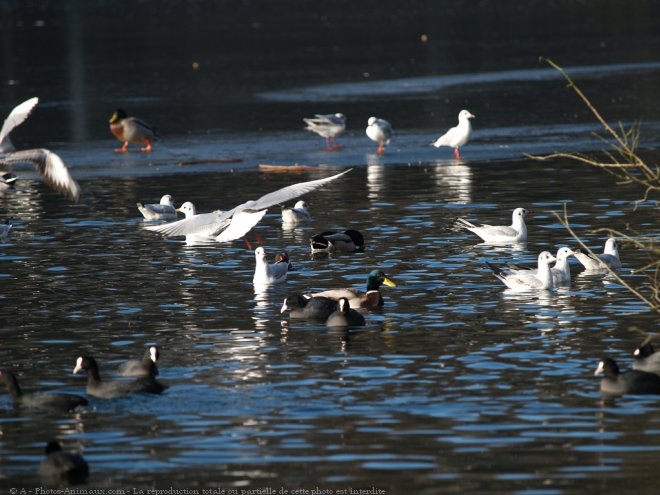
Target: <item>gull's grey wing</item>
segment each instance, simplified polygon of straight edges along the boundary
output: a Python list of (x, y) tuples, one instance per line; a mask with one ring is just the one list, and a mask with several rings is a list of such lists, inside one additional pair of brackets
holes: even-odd
[(78, 184), (72, 176), (66, 166), (58, 155), (46, 149), (29, 149), (15, 152), (0, 158), (0, 163), (12, 164), (22, 162), (28, 162), (33, 164), (45, 183), (57, 191), (67, 196), (77, 202), (80, 195), (80, 188)]
[(190, 218), (180, 220), (173, 222), (155, 226), (148, 226), (144, 229), (151, 231), (158, 232), (166, 236), (182, 236), (194, 234), (214, 236), (227, 226), (230, 221), (232, 212), (215, 212), (200, 214), (194, 216)]
[(20, 104), (13, 109), (5, 120), (0, 131), (0, 152), (9, 152), (14, 151), (14, 148), (9, 137), (10, 132), (16, 127), (25, 121), (39, 101), (37, 97), (34, 97)]
[(249, 201), (235, 208), (237, 211), (248, 210), (259, 210), (266, 209), (275, 205), (286, 202), (308, 193), (324, 185), (337, 179), (353, 169), (348, 170), (332, 176), (321, 179), (294, 184), (283, 188), (273, 192), (269, 193), (254, 201)]

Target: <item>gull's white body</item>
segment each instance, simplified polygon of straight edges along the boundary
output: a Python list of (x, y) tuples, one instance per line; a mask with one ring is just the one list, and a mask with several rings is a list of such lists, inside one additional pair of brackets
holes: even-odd
[(301, 200), (296, 203), (293, 208), (287, 208), (282, 210), (282, 220), (284, 224), (292, 225), (296, 225), (302, 223), (308, 222), (312, 220), (311, 216), (309, 212), (308, 205), (306, 202)]
[(457, 222), (459, 226), (472, 232), (488, 243), (499, 244), (519, 243), (527, 241), (527, 228), (524, 219), (528, 212), (525, 208), (516, 208), (512, 214), (512, 224), (509, 226), (493, 226), (485, 224), (478, 226), (462, 218), (458, 218)]
[(137, 207), (138, 209), (146, 220), (176, 220), (177, 215), (172, 196), (168, 194), (162, 196), (161, 201), (157, 204), (147, 204), (137, 203)]
[(536, 271), (530, 270), (513, 270), (506, 268), (502, 269), (489, 265), (497, 278), (501, 280), (507, 287), (515, 291), (545, 290), (549, 290), (553, 288), (553, 279), (550, 268), (550, 262), (557, 260), (549, 251), (543, 251), (538, 258), (538, 266)]
[(339, 178), (350, 170), (325, 178), (291, 185), (267, 194), (256, 200), (246, 202), (227, 211), (215, 211), (210, 213), (200, 214), (176, 222), (155, 226), (147, 226), (147, 230), (158, 232), (167, 236), (186, 236), (192, 234), (214, 237), (217, 242), (228, 242), (242, 237), (262, 219), (269, 207), (280, 204), (308, 193)]
[(432, 145), (436, 147), (447, 146), (454, 148), (456, 159), (460, 158), (458, 149), (468, 143), (472, 133), (472, 127), (469, 119), (476, 117), (466, 110), (462, 110), (458, 116), (458, 125), (449, 129), (446, 133), (438, 138)]
[[(567, 247), (563, 247), (558, 249), (556, 256), (556, 264), (550, 269), (554, 287), (565, 285), (569, 285), (571, 277), (570, 272), (570, 266), (567, 259), (572, 255), (574, 255), (578, 252)], [(512, 272), (527, 272), (538, 276), (538, 268), (520, 268), (514, 265), (511, 269)]]
[(269, 285), (284, 282), (286, 279), (290, 263), (282, 261), (278, 262), (272, 264), (268, 262), (266, 253), (263, 247), (258, 247), (255, 251), (255, 259), (256, 265), (252, 284), (260, 286)]
[(606, 241), (603, 254), (598, 254), (594, 257), (584, 253), (577, 253), (575, 255), (579, 262), (588, 270), (602, 270), (608, 267), (611, 269), (618, 269), (622, 267), (619, 255), (617, 243), (615, 238), (610, 238)]
[(393, 134), (392, 126), (388, 121), (374, 117), (370, 117), (368, 120), (368, 125), (366, 129), (366, 134), (371, 140), (378, 143), (377, 154), (383, 154), (385, 147), (389, 143)]

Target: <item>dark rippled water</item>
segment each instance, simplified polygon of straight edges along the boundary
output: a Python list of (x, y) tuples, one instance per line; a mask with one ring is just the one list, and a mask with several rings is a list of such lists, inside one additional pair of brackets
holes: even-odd
[[(598, 228), (657, 233), (657, 203), (633, 204), (643, 193), (634, 187), (617, 186), (606, 173), (569, 162), (533, 162), (525, 154), (601, 149), (593, 118), (557, 78), (537, 61), (543, 54), (568, 67), (610, 121), (641, 122), (641, 143), (655, 164), (658, 132), (656, 5), (652, 2), (565, 5), (559, 3), (502, 7), (500, 2), (453, 2), (440, 11), (434, 2), (387, 3), (390, 9), (348, 2), (287, 2), (195, 3), (144, 1), (118, 13), (115, 1), (12, 3), (0, 7), (3, 54), (0, 93), (3, 113), (29, 96), (40, 95), (41, 106), (13, 136), (18, 147), (47, 146), (62, 155), (84, 188), (80, 204), (71, 204), (48, 189), (25, 167), (16, 191), (0, 192), (0, 221), (10, 217), (14, 226), (8, 242), (0, 245), (0, 366), (15, 370), (24, 389), (84, 392), (84, 378), (72, 374), (77, 355), (93, 354), (108, 378), (125, 359), (140, 357), (148, 344), (161, 346), (160, 378), (169, 388), (161, 395), (95, 401), (77, 413), (58, 415), (16, 410), (0, 386), (0, 487), (34, 490), (43, 484), (36, 474), (46, 440), (55, 438), (87, 458), (92, 473), (82, 489), (131, 490), (151, 488), (250, 490), (375, 488), (391, 493), (516, 493), (520, 494), (655, 493), (660, 426), (657, 397), (603, 398), (593, 373), (601, 356), (612, 356), (628, 369), (632, 350), (658, 325), (658, 318), (611, 276), (585, 273), (573, 259), (571, 286), (542, 294), (516, 294), (504, 289), (485, 263), (534, 264), (539, 251), (575, 244), (554, 215), (566, 205), (573, 227), (592, 248), (600, 250), (605, 240)], [(193, 200), (199, 211), (226, 209), (295, 182), (319, 178), (352, 166), (353, 172), (307, 198), (315, 221), (307, 226), (285, 231), (275, 207), (256, 228), (268, 252), (289, 251), (294, 267), (286, 283), (256, 294), (252, 282), (254, 255), (242, 241), (193, 248), (146, 231), (135, 205), (172, 193), (177, 203)], [(278, 312), (286, 294), (346, 286), (362, 288), (371, 268), (385, 270), (399, 285), (384, 289), (385, 307), (368, 313), (365, 328), (343, 333), (289, 319)], [(118, 105), (157, 124), (163, 137), (150, 155), (115, 156), (106, 120)], [(526, 246), (490, 247), (452, 225), (457, 216), (486, 223), (508, 223), (513, 207), (533, 209)], [(364, 253), (313, 257), (306, 241), (319, 230), (360, 229), (368, 240)], [(301, 130), (303, 116), (342, 110), (349, 118), (342, 153), (325, 153), (321, 139)], [(477, 115), (474, 136), (458, 163), (449, 151), (428, 146), (464, 106)], [(373, 114), (392, 120), (396, 134), (384, 157), (378, 157), (363, 133), (367, 118)], [(631, 285), (643, 284), (648, 273), (634, 271), (648, 263), (645, 253), (624, 242), (621, 275)], [(257, 164), (322, 165), (299, 173), (259, 173)]]
[[(95, 354), (109, 378), (120, 361), (141, 355), (146, 344), (158, 344), (162, 348), (161, 378), (170, 388), (161, 396), (140, 396), (109, 401), (97, 400), (80, 413), (58, 416), (12, 411), (8, 396), (0, 395), (3, 484), (39, 485), (34, 475), (45, 438), (57, 437), (84, 454), (93, 467), (88, 486), (305, 487), (377, 486), (390, 491), (456, 489), (464, 492), (548, 490), (555, 493), (626, 485), (628, 479), (651, 483), (658, 442), (658, 400), (634, 396), (604, 401), (593, 373), (600, 356), (610, 355), (629, 367), (633, 349), (658, 322), (629, 292), (605, 275), (586, 275), (573, 263), (571, 287), (551, 293), (520, 295), (505, 290), (484, 264), (511, 261), (532, 264), (539, 250), (574, 244), (552, 214), (566, 201), (578, 229), (594, 248), (603, 240), (588, 230), (632, 221), (648, 230), (657, 219), (650, 203), (633, 212), (625, 188), (612, 200), (602, 193), (602, 172), (564, 163), (426, 163), (416, 166), (374, 164), (357, 168), (339, 182), (308, 197), (315, 221), (307, 227), (284, 231), (275, 207), (257, 228), (268, 250), (288, 250), (295, 267), (286, 284), (256, 295), (252, 285), (253, 255), (242, 242), (195, 248), (145, 232), (133, 201), (170, 192), (180, 201), (193, 198), (202, 208), (225, 207), (296, 181), (320, 177), (331, 170), (299, 174), (226, 173), (83, 180), (86, 199), (81, 205), (70, 205), (38, 185), (1, 197), (9, 214), (16, 219), (10, 242), (0, 249), (4, 321), (0, 360), (17, 371), (25, 389), (83, 390), (84, 380), (70, 373), (79, 354)], [(376, 267), (386, 270), (400, 286), (385, 289), (385, 308), (367, 314), (367, 327), (346, 333), (294, 321), (278, 314), (283, 298), (290, 293), (341, 286), (363, 286), (366, 272)], [(508, 219), (511, 207), (523, 205), (534, 210), (528, 245), (518, 248), (484, 246), (468, 233), (452, 230), (452, 219), (460, 215), (492, 222)], [(362, 229), (368, 241), (364, 254), (312, 257), (305, 242), (317, 230), (347, 227)], [(630, 270), (645, 263), (640, 252), (623, 245), (624, 279), (636, 283), (642, 279)], [(524, 189), (511, 178), (525, 176)]]

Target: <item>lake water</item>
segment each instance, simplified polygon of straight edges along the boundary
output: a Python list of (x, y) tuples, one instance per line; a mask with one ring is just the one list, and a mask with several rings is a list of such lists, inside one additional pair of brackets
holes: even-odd
[[(10, 217), (14, 226), (8, 242), (0, 246), (1, 366), (14, 369), (24, 390), (64, 390), (83, 394), (85, 379), (71, 373), (79, 354), (95, 355), (109, 379), (123, 360), (139, 357), (150, 343), (161, 347), (160, 378), (169, 388), (161, 395), (94, 401), (81, 412), (59, 415), (13, 410), (9, 396), (0, 388), (0, 487), (34, 489), (43, 485), (36, 473), (46, 440), (55, 438), (86, 457), (92, 473), (82, 489), (133, 491), (152, 487), (226, 492), (316, 490), (334, 494), (357, 488), (386, 493), (656, 493), (655, 469), (660, 447), (660, 402), (653, 396), (602, 397), (593, 373), (601, 357), (610, 356), (629, 369), (634, 348), (658, 326), (658, 318), (611, 276), (585, 273), (573, 258), (571, 286), (547, 293), (517, 294), (504, 289), (485, 263), (534, 264), (539, 251), (576, 245), (554, 215), (567, 205), (572, 227), (598, 252), (606, 239), (601, 227), (657, 234), (657, 203), (634, 205), (642, 191), (617, 184), (604, 172), (567, 161), (537, 162), (524, 155), (567, 150), (594, 151), (604, 146), (591, 132), (599, 129), (572, 93), (535, 58), (556, 51), (579, 76), (578, 82), (612, 121), (642, 121), (642, 145), (657, 148), (660, 124), (655, 93), (660, 73), (652, 53), (659, 36), (649, 26), (654, 5), (642, 1), (617, 29), (607, 29), (603, 11), (584, 21), (585, 39), (579, 39), (577, 20), (553, 35), (551, 24), (562, 17), (558, 6), (547, 6), (547, 25), (523, 25), (517, 37), (506, 30), (523, 18), (533, 20), (542, 15), (510, 9), (499, 13), (497, 29), (484, 32), (485, 20), (498, 11), (487, 1), (477, 10), (460, 1), (443, 16), (424, 1), (383, 15), (345, 2), (323, 4), (318, 10), (291, 0), (284, 10), (264, 2), (242, 2), (232, 24), (230, 12), (203, 2), (182, 9), (180, 2), (163, 2), (163, 9), (150, 15), (156, 2), (140, 2), (123, 24), (108, 2), (91, 2), (79, 10), (76, 2), (46, 3), (44, 8), (7, 8), (2, 23), (6, 50), (1, 111), (37, 93), (43, 103), (14, 136), (17, 146), (46, 146), (58, 152), (79, 179), (84, 195), (74, 205), (39, 182), (29, 168), (16, 169), (23, 179), (15, 191), (0, 193), (0, 221)], [(307, 197), (314, 222), (291, 230), (283, 229), (278, 208), (271, 208), (256, 229), (268, 252), (288, 251), (294, 267), (286, 283), (258, 293), (253, 288), (254, 255), (242, 241), (196, 247), (146, 231), (135, 205), (172, 193), (177, 204), (192, 199), (199, 211), (224, 210), (292, 183), (320, 178), (351, 167), (351, 173)], [(347, 286), (363, 288), (368, 271), (382, 268), (399, 286), (383, 289), (385, 307), (366, 313), (367, 327), (347, 332), (291, 320), (278, 312), (287, 294)], [(129, 107), (164, 130), (152, 153), (117, 156), (105, 123), (116, 106)], [(485, 223), (508, 224), (512, 208), (533, 209), (528, 243), (514, 247), (491, 247), (453, 225), (458, 216)], [(307, 239), (323, 229), (362, 230), (367, 242), (363, 254), (312, 256)], [(342, 110), (350, 120), (340, 153), (325, 153), (322, 139), (302, 130), (302, 116)], [(462, 150), (463, 161), (452, 160), (451, 150), (428, 147), (464, 106), (476, 114), (474, 140)], [(385, 155), (377, 157), (363, 130), (371, 113), (390, 119), (397, 133)], [(633, 272), (648, 262), (645, 253), (623, 242), (621, 275), (629, 284), (642, 285), (649, 274)], [(259, 163), (320, 165), (302, 172), (259, 173)], [(367, 53), (357, 50), (366, 43), (358, 28), (381, 40)], [(188, 16), (168, 33), (165, 22), (183, 11)], [(35, 46), (53, 37), (69, 49)], [(504, 48), (511, 54), (506, 63), (489, 58)], [(313, 36), (321, 28), (335, 37), (324, 43)], [(236, 46), (209, 43), (234, 36)], [(425, 51), (448, 55), (446, 66)], [(58, 80), (58, 59), (69, 72)], [(608, 12), (614, 16), (624, 8), (615, 2)], [(589, 2), (568, 13), (583, 15)], [(189, 73), (192, 60), (200, 61), (200, 69)], [(460, 23), (475, 27), (461, 36)]]

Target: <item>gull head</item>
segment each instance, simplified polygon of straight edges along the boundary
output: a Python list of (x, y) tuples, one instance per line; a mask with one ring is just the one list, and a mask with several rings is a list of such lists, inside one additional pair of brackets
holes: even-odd
[(464, 110), (461, 110), (458, 116), (459, 121), (466, 121), (473, 118), (477, 118), (467, 110), (463, 109)]
[(163, 195), (160, 201), (160, 204), (163, 205), (174, 206), (174, 201), (172, 196), (168, 194), (164, 195)]
[(556, 258), (560, 260), (564, 260), (573, 255), (577, 254), (579, 251), (575, 250), (575, 251), (567, 247), (561, 247), (557, 252)]
[(540, 263), (548, 264), (554, 261), (556, 261), (556, 258), (548, 251), (544, 251), (539, 254), (538, 261)]
[(618, 246), (616, 238), (609, 238), (606, 242), (605, 244), (604, 253), (614, 255), (618, 254)]

